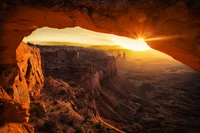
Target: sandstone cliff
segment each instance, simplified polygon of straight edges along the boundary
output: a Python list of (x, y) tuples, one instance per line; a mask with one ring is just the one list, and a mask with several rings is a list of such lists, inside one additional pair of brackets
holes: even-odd
[(101, 50), (97, 50), (88, 48), (78, 47), (62, 46), (58, 47), (54, 46), (55, 47), (47, 46), (36, 46), (41, 49), (41, 54), (42, 62), (44, 69), (44, 74), (46, 77), (51, 76), (54, 78), (61, 78), (65, 80), (67, 82), (73, 81), (74, 82), (81, 82), (89, 78), (94, 74), (97, 73), (100, 79), (100, 80), (111, 77), (117, 74), (116, 61), (116, 59), (112, 56), (108, 56), (105, 52)]
[[(62, 131), (71, 132), (117, 132), (117, 130), (121, 131), (115, 127), (105, 123), (101, 118), (98, 111), (95, 99), (101, 95), (102, 88), (102, 84), (103, 80), (107, 80), (111, 79), (117, 75), (116, 60), (113, 56), (108, 56), (105, 51), (87, 48), (77, 47), (61, 46), (57, 47), (53, 46), (37, 46), (41, 51), (41, 55), (45, 78), (45, 85), (43, 90), (39, 96), (35, 96), (31, 103), (31, 115), (30, 122), (34, 125), (36, 132), (47, 131), (48, 122), (49, 123), (53, 123), (54, 127), (48, 129), (54, 132)], [(42, 115), (38, 115), (41, 113), (42, 111)]]
[(16, 58), (19, 69), (19, 72), (15, 79), (13, 84), (12, 86), (13, 92), (13, 96), (12, 94), (13, 99), (21, 103), (28, 103), (29, 105), (29, 95), (31, 96), (35, 96), (40, 94), (40, 90), (42, 89), (44, 81), (43, 73), (42, 69), (41, 64), (40, 50), (38, 48), (34, 47), (30, 47), (26, 44), (25, 43), (21, 43), (17, 49), (16, 53), (17, 57)]
[[(35, 47), (30, 47), (27, 45), (23, 43), (21, 43), (17, 49), (16, 52), (17, 57), (16, 55), (17, 66), (19, 69), (18, 73), (15, 77), (12, 82), (10, 80), (9, 84), (11, 85), (6, 84), (2, 84), (4, 88), (1, 88), (1, 111), (0, 118), (1, 116), (0, 124), (5, 126), (1, 127), (1, 132), (6, 132), (6, 130), (11, 130), (11, 132), (16, 130), (16, 132), (33, 132), (33, 129), (28, 125), (27, 124), (29, 117), (29, 112), (30, 96), (35, 96), (40, 94), (40, 90), (42, 89), (44, 81), (44, 79), (41, 66), (41, 62), (40, 51)], [(12, 73), (12, 71), (7, 71), (10, 70), (5, 68), (6, 71), (3, 71), (3, 77), (4, 81), (6, 81)]]

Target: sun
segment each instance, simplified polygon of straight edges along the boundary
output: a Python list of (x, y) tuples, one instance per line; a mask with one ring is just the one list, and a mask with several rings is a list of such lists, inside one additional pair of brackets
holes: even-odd
[(116, 37), (118, 38), (113, 38), (114, 43), (123, 47), (123, 48), (135, 51), (144, 51), (151, 50), (151, 49), (144, 40), (143, 38), (139, 38), (136, 40), (130, 38), (124, 37)]
[(151, 49), (144, 40), (143, 38), (140, 38), (136, 40), (131, 39), (126, 41), (125, 42), (122, 46), (123, 47), (127, 49), (128, 49), (136, 51), (143, 51), (150, 50)]

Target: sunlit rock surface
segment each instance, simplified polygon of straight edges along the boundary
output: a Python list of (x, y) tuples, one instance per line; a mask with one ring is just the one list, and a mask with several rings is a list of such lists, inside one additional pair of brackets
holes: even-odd
[(17, 102), (13, 101), (10, 97), (4, 90), (0, 85), (0, 118), (1, 116), (0, 123), (0, 133), (9, 133), (13, 132), (20, 133), (30, 133), (34, 132), (34, 131), (33, 127), (27, 124), (29, 117), (28, 108)]
[(5, 126), (0, 127), (0, 133), (33, 133), (34, 131), (33, 127), (29, 126), (31, 125), (25, 124), (12, 123), (8, 123), (8, 124), (3, 125)]
[[(10, 96), (14, 101), (18, 102), (27, 106), (28, 109), (29, 103), (29, 94), (32, 96), (37, 95), (39, 94), (41, 89), (42, 89), (44, 81), (44, 79), (41, 66), (41, 60), (40, 53), (39, 49), (33, 47), (29, 47), (29, 46), (23, 43), (20, 43), (20, 44), (16, 51), (16, 55), (17, 67), (20, 69), (16, 72), (18, 73), (15, 77), (13, 82), (9, 87), (6, 83), (3, 87), (5, 88), (5, 90)], [(8, 77), (4, 77), (6, 81), (6, 78), (10, 78)]]
[[(41, 63), (40, 50), (34, 47), (31, 47), (21, 42), (16, 51), (16, 58), (18, 71), (17, 69), (10, 69), (10, 66), (6, 67), (5, 65), (1, 70), (3, 74), (2, 77), (1, 85), (2, 85), (0, 97), (1, 105), (0, 109), (1, 111), (1, 117), (0, 124), (5, 126), (0, 130), (3, 131), (10, 130), (10, 132), (14, 132), (14, 131), (16, 127), (16, 132), (25, 132), (25, 131), (29, 132), (33, 132), (33, 129), (29, 129), (32, 127), (28, 125), (27, 124), (29, 117), (29, 112), (30, 96), (35, 96), (40, 94), (40, 90), (42, 89), (44, 81), (43, 72), (42, 73)], [(13, 75), (15, 77), (14, 78), (11, 83), (10, 79)], [(7, 123), (16, 123), (14, 124), (5, 124)]]
[(40, 90), (42, 89), (44, 81), (43, 71), (42, 68), (40, 51), (38, 48), (34, 47), (30, 47), (26, 44), (24, 43), (20, 43), (19, 47), (17, 48), (16, 55), (17, 64), (19, 68), (19, 73), (17, 77), (15, 78), (14, 85), (22, 86), (20, 87), (22, 88), (26, 88), (31, 96), (35, 96), (40, 94)]

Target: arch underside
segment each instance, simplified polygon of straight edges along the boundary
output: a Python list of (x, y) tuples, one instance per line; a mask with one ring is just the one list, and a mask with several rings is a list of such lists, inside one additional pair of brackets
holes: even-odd
[(172, 0), (167, 2), (157, 1), (113, 1), (100, 1), (98, 2), (90, 0), (82, 1), (64, 1), (66, 0), (54, 1), (55, 0), (37, 2), (32, 0), (26, 1), (19, 0), (12, 2), (1, 1), (0, 9), (1, 17), (1, 33), (0, 45), (1, 49), (0, 64), (15, 64), (15, 50), (25, 36), (29, 35), (34, 29), (46, 26), (56, 28), (62, 28), (78, 26), (88, 29), (100, 32), (104, 32), (114, 34), (130, 37), (132, 38), (143, 37), (147, 39), (152, 38), (165, 37), (164, 39), (147, 42), (150, 47), (165, 53), (180, 61), (198, 71), (200, 70), (200, 25), (199, 12), (200, 2), (194, 0), (189, 2), (181, 1), (174, 1)]
[[(158, 50), (167, 54), (196, 70), (200, 72), (200, 10), (199, 12), (200, 4), (199, 0), (188, 1), (180, 0), (176, 1), (172, 0), (167, 2), (157, 0), (155, 1), (148, 1), (142, 0), (130, 1), (126, 0), (120, 1), (115, 0), (111, 1), (94, 1), (90, 0), (78, 1), (68, 0), (70, 1), (62, 0), (58, 1), (52, 0), (43, 0), (39, 2), (32, 0), (25, 1), (21, 0), (10, 2), (4, 0), (0, 2), (0, 11), (1, 17), (0, 22), (0, 63), (2, 68), (6, 65), (13, 67), (16, 67), (16, 49), (24, 37), (32, 33), (35, 29), (46, 26), (54, 28), (62, 28), (78, 26), (95, 31), (109, 33), (133, 38), (142, 37), (148, 40), (147, 44), (154, 49)], [(12, 82), (12, 75), (10, 78)]]

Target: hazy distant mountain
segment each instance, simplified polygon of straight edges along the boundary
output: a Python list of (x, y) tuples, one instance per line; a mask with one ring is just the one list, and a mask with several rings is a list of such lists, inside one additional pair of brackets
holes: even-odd
[(117, 49), (115, 50), (120, 49), (124, 49), (124, 48), (118, 45), (91, 45), (93, 46), (89, 46), (89, 48), (102, 49), (104, 50)]
[(56, 46), (62, 45), (75, 46), (85, 46), (83, 47), (91, 46), (89, 44), (79, 43), (68, 42), (64, 42), (50, 41), (42, 41), (38, 42), (29, 42), (31, 43), (41, 45), (49, 45), (53, 46), (51, 45)]
[(91, 48), (100, 49), (104, 50), (109, 51), (116, 55), (116, 53), (117, 55), (120, 51), (121, 55), (124, 51), (125, 52), (127, 57), (134, 58), (141, 58), (139, 59), (144, 58), (148, 59), (151, 58), (160, 58), (171, 59), (175, 60), (172, 57), (164, 53), (151, 49), (153, 50), (141, 51), (135, 51), (127, 49), (125, 49), (122, 47), (118, 45), (95, 45), (91, 46), (88, 46)]
[(146, 59), (154, 58), (158, 58), (173, 59), (173, 58), (161, 52), (155, 50), (139, 51), (135, 51), (127, 49), (125, 49), (121, 46), (117, 45), (107, 45), (103, 44), (101, 45), (97, 45), (93, 44), (95, 45), (81, 43), (65, 42), (49, 41), (42, 41), (40, 42), (30, 42), (30, 43), (42, 45), (46, 45), (57, 46), (61, 45), (74, 46), (81, 46), (90, 48), (99, 49), (105, 50), (110, 52), (114, 55), (115, 55), (120, 52), (121, 53), (125, 52), (127, 57), (134, 58), (148, 58)]

